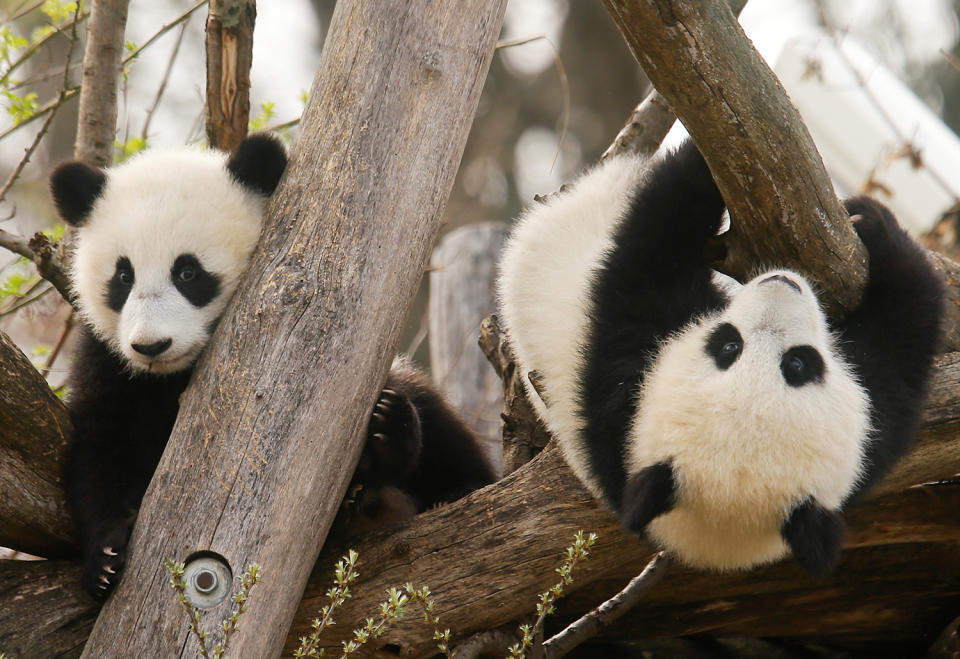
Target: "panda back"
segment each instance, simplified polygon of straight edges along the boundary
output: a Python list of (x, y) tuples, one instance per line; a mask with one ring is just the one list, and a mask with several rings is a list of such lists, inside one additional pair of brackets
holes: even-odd
[[(611, 235), (629, 208), (633, 195), (645, 172), (646, 160), (633, 154), (610, 159), (580, 178), (574, 185), (522, 215), (506, 246), (500, 267), (498, 286), (500, 316), (514, 352), (528, 396), (547, 427), (559, 441), (568, 461), (583, 481), (589, 484), (592, 479), (579, 465), (583, 465), (580, 429), (582, 424), (577, 411), (578, 377), (591, 303), (589, 294), (592, 278), (612, 245)], [(537, 371), (543, 384), (539, 394), (533, 388), (527, 376), (530, 371)]]

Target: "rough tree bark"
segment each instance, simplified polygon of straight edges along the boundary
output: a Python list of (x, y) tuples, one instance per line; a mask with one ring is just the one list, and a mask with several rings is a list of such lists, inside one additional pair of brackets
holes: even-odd
[(182, 402), (180, 416), (139, 513), (125, 577), (100, 614), (84, 656), (106, 656), (120, 646), (132, 657), (162, 651), (190, 657), (196, 651), (163, 569), (165, 559), (183, 560), (196, 551), (213, 551), (224, 557), (236, 575), (253, 561), (263, 565), (264, 579), (250, 603), (249, 627), (231, 641), (231, 653), (245, 657), (272, 657), (282, 647), (293, 613), (360, 453), (367, 418), (395, 350), (404, 315), (420, 278), (456, 170), (501, 23), (505, 1), (451, 2), (338, 2), (302, 125), (299, 146), (276, 195), (245, 283), (223, 318)]
[(833, 191), (808, 131), (777, 80), (749, 42), (727, 4), (701, 0), (603, 0), (648, 77), (668, 102), (703, 152), (729, 207), (733, 223), (728, 241), (727, 269), (742, 279), (759, 264), (781, 264), (809, 274), (820, 285), (826, 305), (834, 311), (854, 306), (866, 277), (866, 255)]
[(254, 27), (256, 16), (256, 0), (211, 0), (206, 27), (206, 132), (208, 142), (211, 146), (231, 153), (247, 133), (250, 110), (249, 96)]
[(124, 36), (129, 0), (94, 0), (91, 7), (91, 15), (88, 21), (87, 40), (83, 63), (82, 82), (79, 104), (78, 131), (74, 151), (74, 157), (90, 164), (105, 167), (113, 163), (114, 144), (117, 113), (117, 86), (120, 74), (124, 43)]
[(71, 523), (66, 510), (60, 474), (66, 439), (72, 428), (67, 411), (37, 370), (10, 339), (0, 331), (0, 419), (0, 537), (0, 546), (46, 557), (62, 556), (71, 552)]

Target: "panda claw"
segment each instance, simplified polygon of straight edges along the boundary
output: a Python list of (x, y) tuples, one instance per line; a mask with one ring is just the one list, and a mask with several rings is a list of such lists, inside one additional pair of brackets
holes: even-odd
[(380, 433), (376, 433), (372, 435), (374, 439), (382, 440), (386, 440), (387, 438), (386, 434)]
[(117, 556), (119, 554), (117, 552), (113, 551), (112, 547), (107, 546), (102, 549), (102, 550), (105, 555), (113, 557), (113, 556)]
[(384, 388), (381, 393), (387, 394), (393, 396), (397, 396), (397, 392), (395, 390), (388, 388)]
[(104, 571), (110, 574), (116, 574), (116, 570), (109, 566), (104, 566)]
[(383, 423), (385, 420), (385, 416), (379, 412), (375, 412), (374, 414), (373, 412), (373, 417), (377, 419), (379, 422)]
[[(110, 585), (110, 579), (106, 576), (101, 574), (99, 577), (100, 582), (106, 586)], [(105, 586), (100, 586), (103, 587)]]

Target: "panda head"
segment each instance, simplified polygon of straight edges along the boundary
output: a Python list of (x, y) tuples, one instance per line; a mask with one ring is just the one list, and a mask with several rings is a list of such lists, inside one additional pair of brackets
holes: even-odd
[[(725, 308), (702, 317), (662, 343), (657, 360), (641, 387), (642, 404), (634, 426), (629, 458), (631, 473), (662, 460), (676, 458), (678, 464), (706, 465), (717, 472), (718, 483), (731, 480), (721, 474), (740, 469), (744, 460), (772, 480), (796, 478), (807, 485), (816, 480), (815, 490), (829, 505), (836, 505), (857, 479), (861, 454), (870, 432), (869, 397), (838, 349), (811, 285), (799, 274), (785, 270), (772, 270), (728, 291), (729, 301)], [(783, 475), (779, 470), (789, 463), (791, 472)]]
[(823, 384), (829, 362), (833, 361), (833, 349), (827, 323), (814, 292), (804, 277), (789, 270), (772, 270), (756, 277), (740, 288), (731, 292), (730, 304), (711, 324), (704, 348), (705, 355), (718, 371), (725, 372), (737, 365), (754, 379), (787, 391)]
[(56, 207), (65, 222), (76, 230), (70, 275), (78, 309), (86, 324), (134, 371), (160, 374), (177, 372), (189, 368), (201, 352), (234, 291), (257, 240), (267, 199), (276, 187), (287, 162), (283, 145), (273, 137), (258, 134), (243, 141), (231, 158), (220, 152), (186, 149), (148, 151), (107, 172), (76, 161), (61, 164), (51, 174), (51, 190)]

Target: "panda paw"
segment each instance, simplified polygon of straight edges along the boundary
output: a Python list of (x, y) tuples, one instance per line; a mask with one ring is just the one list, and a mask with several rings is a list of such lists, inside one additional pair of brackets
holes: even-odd
[(420, 417), (411, 399), (398, 387), (384, 387), (372, 413), (368, 426), (366, 442), (357, 470), (355, 479), (368, 488), (402, 482), (418, 464), (422, 446), (422, 435)]
[(126, 552), (130, 531), (130, 525), (125, 522), (117, 522), (104, 532), (97, 535), (95, 544), (86, 553), (81, 580), (82, 585), (87, 592), (97, 599), (105, 599), (119, 581), (126, 559)]
[(840, 513), (823, 507), (811, 497), (804, 501), (792, 511), (782, 527), (781, 534), (797, 561), (805, 570), (817, 576), (826, 576), (833, 570), (839, 560), (845, 531), (845, 524)]
[(621, 517), (621, 525), (626, 531), (640, 535), (655, 518), (670, 511), (676, 503), (676, 481), (672, 466), (669, 462), (661, 462), (645, 468), (629, 477), (623, 491)]
[(892, 213), (884, 206), (875, 200), (865, 196), (860, 196), (849, 199), (844, 202), (847, 211), (851, 217), (854, 229), (870, 254), (872, 258), (887, 254), (892, 250), (896, 250), (898, 245), (908, 240)]

